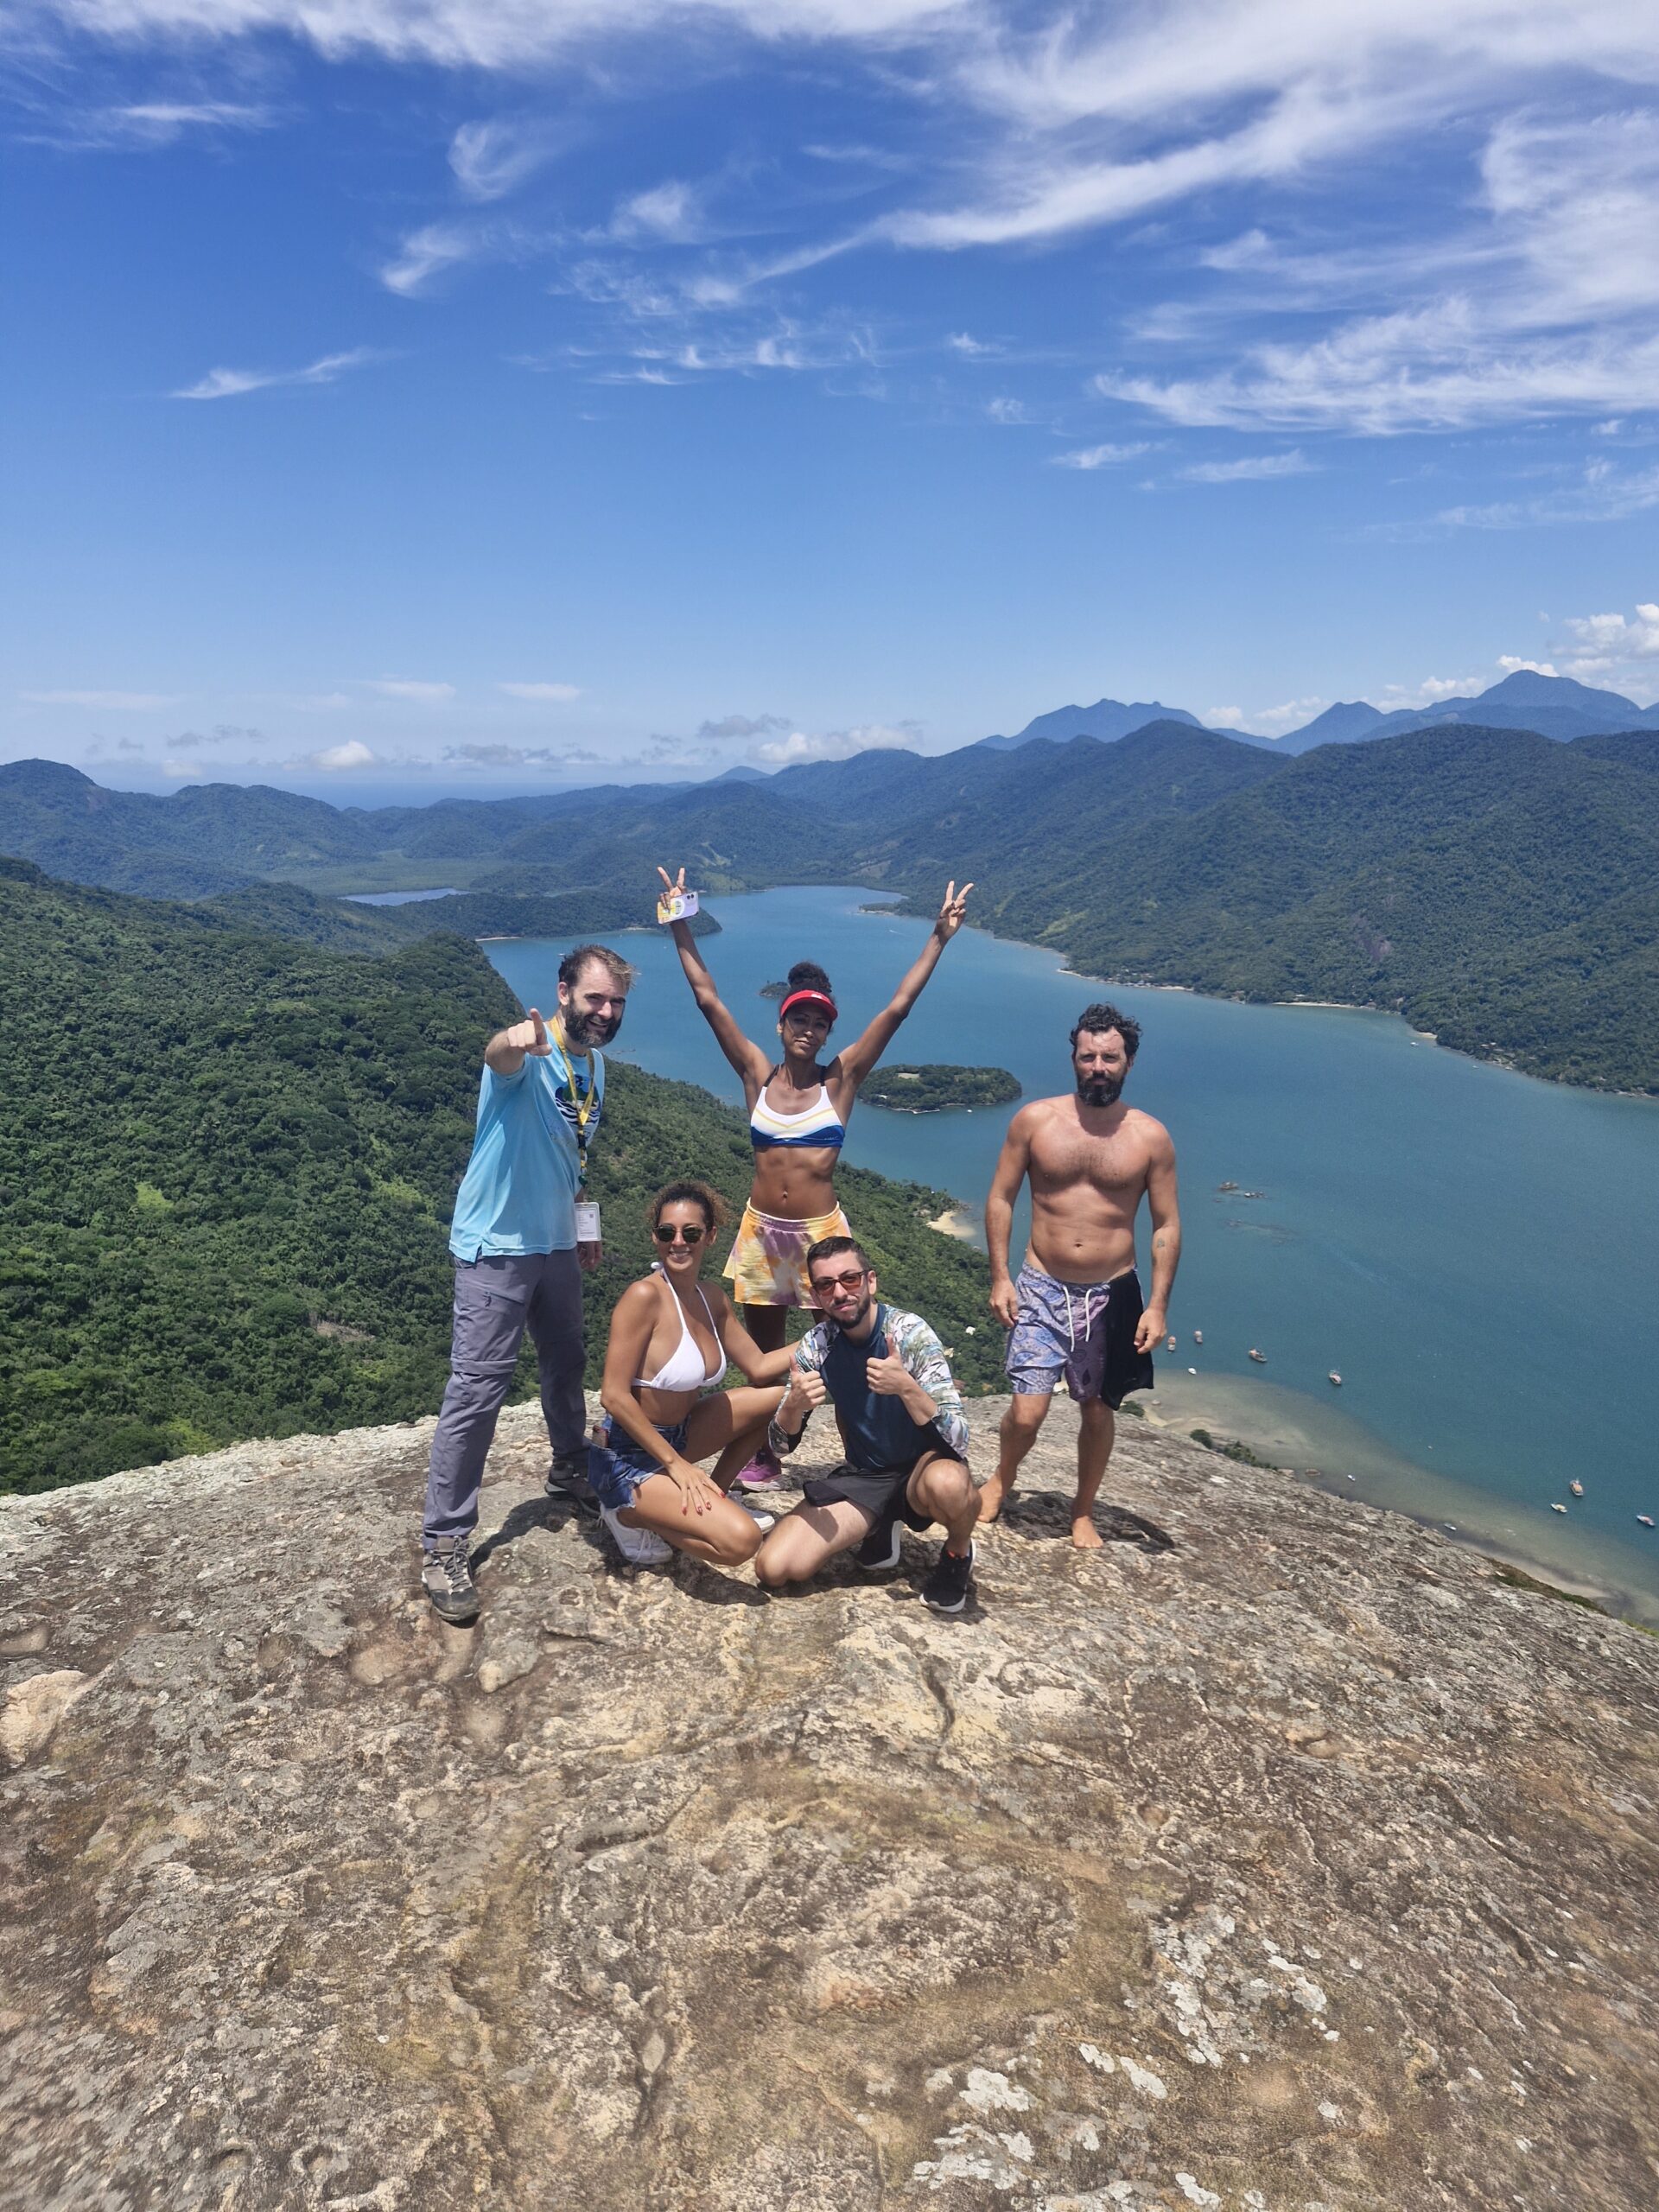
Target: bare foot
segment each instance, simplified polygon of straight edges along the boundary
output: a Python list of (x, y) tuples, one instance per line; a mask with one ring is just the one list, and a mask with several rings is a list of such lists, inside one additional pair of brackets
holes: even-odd
[(1103, 1540), (1096, 1528), (1090, 1513), (1073, 1513), (1071, 1523), (1071, 1541), (1074, 1548), (1083, 1550), (1103, 1548)]
[(1014, 1485), (1002, 1486), (995, 1473), (980, 1491), (980, 1509), (977, 1525), (983, 1527), (995, 1524), (1001, 1519)]

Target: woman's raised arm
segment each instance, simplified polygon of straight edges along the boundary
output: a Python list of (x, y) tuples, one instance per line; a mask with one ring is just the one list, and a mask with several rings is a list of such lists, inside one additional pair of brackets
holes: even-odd
[[(683, 969), (696, 1003), (730, 1065), (747, 1085), (763, 1085), (772, 1065), (764, 1052), (746, 1036), (721, 998), (687, 921), (682, 919), (670, 925)], [(684, 868), (679, 869), (677, 882), (660, 865), (658, 871), (669, 893), (684, 890)]]
[(858, 1039), (838, 1055), (841, 1077), (855, 1092), (873, 1071), (931, 976), (945, 945), (960, 928), (964, 916), (966, 898), (974, 887), (970, 881), (958, 893), (953, 879), (947, 887), (940, 912), (923, 950), (906, 974), (889, 1003), (871, 1022)]

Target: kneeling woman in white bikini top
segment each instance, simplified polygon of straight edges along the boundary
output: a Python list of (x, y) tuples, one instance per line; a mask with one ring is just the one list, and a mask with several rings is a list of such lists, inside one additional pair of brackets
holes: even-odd
[[(734, 1474), (749, 1460), (783, 1395), (791, 1354), (760, 1351), (720, 1286), (701, 1283), (702, 1261), (727, 1209), (718, 1194), (701, 1181), (679, 1181), (658, 1192), (649, 1215), (659, 1256), (649, 1274), (622, 1293), (611, 1318), (601, 1394), (608, 1433), (590, 1453), (590, 1477), (606, 1524), (625, 1558), (638, 1565), (662, 1560), (672, 1547), (711, 1563), (734, 1567), (752, 1556), (769, 1521), (734, 1503), (727, 1493)], [(737, 1366), (752, 1387), (719, 1390), (728, 1362)], [(715, 1452), (720, 1454), (710, 1476), (695, 1464)]]

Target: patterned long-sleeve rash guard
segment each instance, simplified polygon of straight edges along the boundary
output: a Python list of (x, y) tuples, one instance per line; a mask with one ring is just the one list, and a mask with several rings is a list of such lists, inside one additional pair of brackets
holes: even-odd
[[(866, 1346), (855, 1348), (831, 1320), (820, 1321), (794, 1348), (794, 1358), (804, 1371), (823, 1374), (831, 1402), (842, 1416), (849, 1459), (857, 1465), (860, 1437), (872, 1426), (887, 1433), (901, 1422), (910, 1430), (916, 1451), (928, 1448), (928, 1430), (956, 1456), (966, 1459), (969, 1435), (961, 1395), (952, 1376), (944, 1347), (931, 1327), (918, 1315), (884, 1304), (878, 1309), (877, 1325)], [(847, 1361), (845, 1352), (868, 1353), (885, 1336), (886, 1344), (932, 1401), (937, 1410), (930, 1424), (914, 1424), (899, 1400), (881, 1397), (862, 1387), (862, 1359)], [(885, 1433), (885, 1446), (871, 1464), (895, 1464), (906, 1457), (898, 1434)], [(769, 1433), (773, 1449), (785, 1454), (795, 1448), (805, 1429), (792, 1437), (773, 1421)], [(836, 1344), (842, 1344), (843, 1357), (830, 1357)]]

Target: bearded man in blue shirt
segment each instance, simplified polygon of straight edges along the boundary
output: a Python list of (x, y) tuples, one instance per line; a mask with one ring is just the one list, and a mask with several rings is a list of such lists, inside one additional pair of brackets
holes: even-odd
[(442, 1618), (461, 1624), (476, 1618), (480, 1602), (468, 1561), (485, 1462), (527, 1328), (535, 1344), (552, 1458), (548, 1490), (585, 1504), (586, 1428), (581, 1274), (600, 1265), (597, 1209), (577, 1205), (587, 1156), (604, 1109), (604, 1046), (618, 1033), (635, 971), (613, 950), (591, 944), (568, 953), (559, 965), (557, 1011), (549, 1025), (537, 1008), (491, 1039), (486, 1049), (474, 1149), (460, 1189), (448, 1243), (456, 1264), (451, 1370), (432, 1447), (423, 1523), (423, 1588)]

